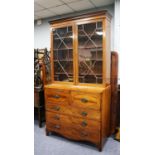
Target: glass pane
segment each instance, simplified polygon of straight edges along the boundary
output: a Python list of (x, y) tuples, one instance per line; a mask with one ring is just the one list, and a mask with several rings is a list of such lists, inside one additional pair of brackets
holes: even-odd
[(53, 33), (53, 39), (54, 63), (54, 80), (57, 81), (63, 81), (72, 82), (73, 80), (73, 39), (72, 35), (73, 35), (72, 31), (72, 27), (70, 25), (69, 27), (59, 28), (54, 30)]
[(79, 82), (82, 83), (102, 83), (102, 50), (103, 52), (102, 45), (102, 33), (103, 35), (102, 26), (102, 22), (95, 22), (97, 23), (92, 23), (80, 25), (78, 27), (78, 44), (79, 62)]

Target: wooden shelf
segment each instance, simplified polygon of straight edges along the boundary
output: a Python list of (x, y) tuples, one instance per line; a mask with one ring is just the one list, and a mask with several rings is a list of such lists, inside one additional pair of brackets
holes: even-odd
[(102, 49), (103, 51), (102, 46), (98, 46), (100, 47), (78, 47), (78, 49), (89, 49), (98, 50), (102, 51)]
[(60, 59), (58, 60), (54, 60), (54, 62), (63, 61), (73, 61), (73, 59)]
[(66, 36), (68, 37), (64, 37), (58, 38), (59, 37), (54, 38), (54, 40), (58, 40), (65, 39), (72, 39), (73, 36)]
[(65, 48), (61, 49), (53, 49), (54, 51), (67, 50), (73, 50), (73, 48), (63, 49)]
[(92, 38), (92, 36), (101, 37), (103, 36), (101, 35), (95, 34), (91, 35), (93, 34), (89, 34), (87, 35), (89, 36), (85, 35), (78, 35), (79, 38), (87, 37), (88, 39), (88, 36), (90, 37)]
[[(62, 72), (57, 72), (54, 74), (61, 75), (65, 74), (66, 76), (66, 73)], [(74, 73), (68, 73), (70, 75)]]
[[(91, 59), (87, 58), (84, 58), (82, 58), (86, 60), (85, 61), (87, 62), (88, 61), (103, 61), (103, 59), (97, 59), (93, 58), (95, 59), (89, 58)], [(90, 59), (88, 60), (87, 61), (86, 59)], [(81, 62), (80, 59), (79, 61)]]
[[(82, 73), (78, 76), (80, 77), (81, 76), (86, 76), (86, 75), (90, 76), (94, 76), (95, 75), (91, 73), (87, 74), (86, 73)], [(102, 73), (95, 73), (96, 76), (102, 76)]]
[[(78, 47), (78, 49), (93, 49), (90, 51), (97, 51), (95, 50), (102, 51), (103, 50), (102, 47)], [(53, 49), (54, 51), (67, 50), (73, 50), (73, 48), (67, 48), (69, 49), (62, 48), (64, 49)]]

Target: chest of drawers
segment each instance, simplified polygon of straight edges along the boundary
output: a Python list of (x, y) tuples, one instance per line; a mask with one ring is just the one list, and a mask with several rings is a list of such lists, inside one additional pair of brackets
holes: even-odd
[(49, 132), (55, 132), (65, 137), (73, 140), (84, 141), (88, 141), (94, 143), (98, 148), (101, 152), (104, 141), (105, 141), (109, 131), (109, 126), (110, 104), (110, 86), (102, 87), (92, 87), (76, 86), (70, 85), (61, 87), (61, 85), (57, 84), (53, 84), (51, 85), (45, 86), (45, 96), (46, 118), (46, 133), (48, 136)]

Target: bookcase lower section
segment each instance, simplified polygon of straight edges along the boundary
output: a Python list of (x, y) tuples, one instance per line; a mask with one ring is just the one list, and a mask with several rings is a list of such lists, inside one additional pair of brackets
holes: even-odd
[(100, 88), (90, 86), (90, 88), (82, 87), (82, 86), (76, 90), (76, 86), (68, 86), (56, 87), (56, 85), (52, 85), (45, 88), (46, 111), (46, 136), (51, 132), (57, 133), (69, 139), (79, 141), (87, 141), (92, 143), (96, 145), (101, 152), (103, 144), (107, 137), (109, 132), (109, 126), (110, 104), (110, 86), (102, 87), (98, 87)]

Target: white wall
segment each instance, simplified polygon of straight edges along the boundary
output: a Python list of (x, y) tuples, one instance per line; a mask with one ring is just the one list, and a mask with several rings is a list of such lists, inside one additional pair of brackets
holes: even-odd
[[(49, 21), (52, 19), (50, 18), (43, 20), (41, 25), (37, 25), (35, 21), (34, 26), (34, 48), (43, 48), (47, 47), (46, 48), (50, 49), (50, 26), (48, 22)], [(98, 10), (105, 9), (103, 10), (108, 10), (109, 12), (113, 17), (112, 16), (111, 27), (111, 50), (114, 50), (114, 5), (108, 5), (110, 6), (101, 7), (103, 8), (98, 8)]]
[(114, 51), (120, 52), (120, 0), (115, 0), (114, 13)]
[(49, 51), (50, 47), (50, 27), (49, 22), (48, 24), (49, 19), (44, 19), (46, 20), (43, 20), (41, 25), (37, 25), (35, 21), (34, 28), (34, 48), (38, 48), (40, 49), (44, 48), (48, 48)]
[(120, 0), (115, 0), (114, 13), (114, 51), (118, 52), (118, 60), (119, 58), (118, 63), (118, 82), (120, 85), (120, 66), (119, 68), (120, 64)]

